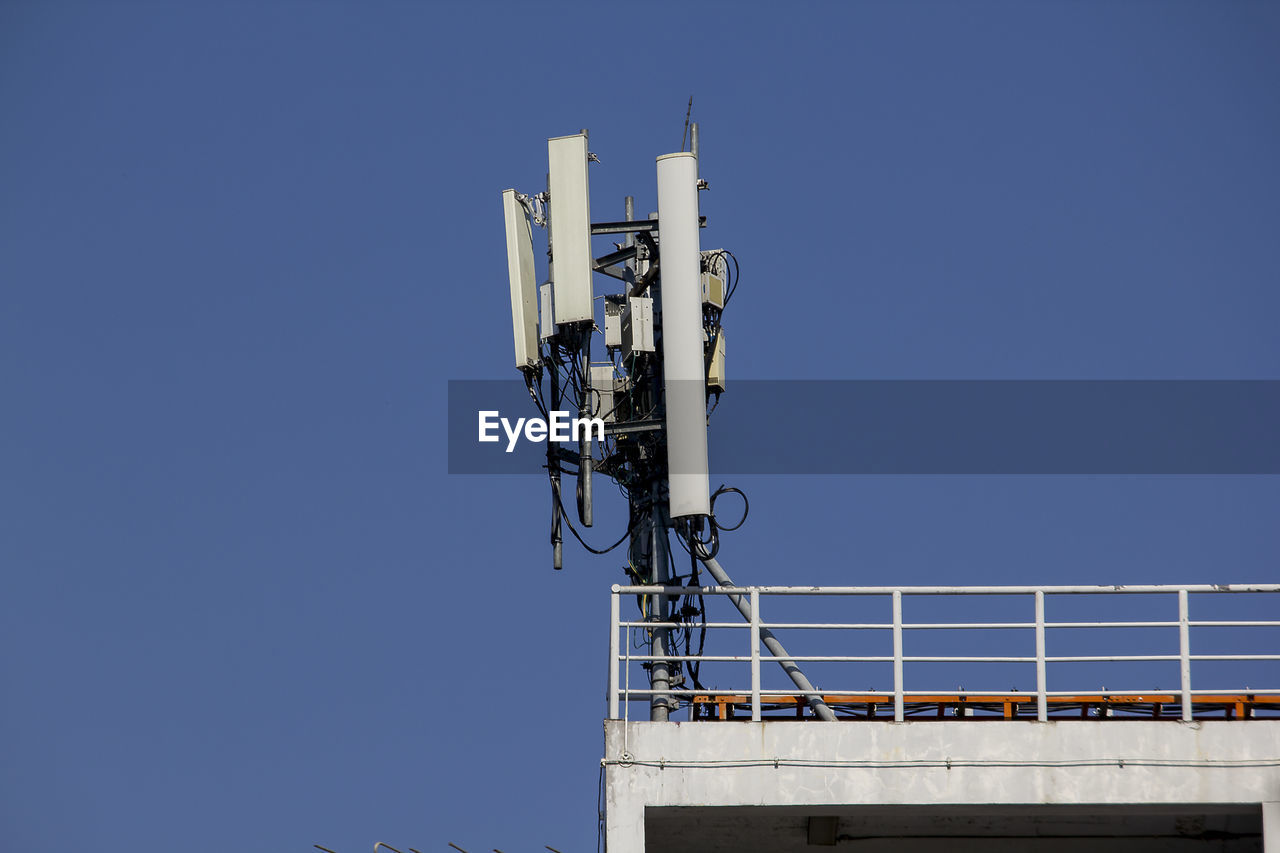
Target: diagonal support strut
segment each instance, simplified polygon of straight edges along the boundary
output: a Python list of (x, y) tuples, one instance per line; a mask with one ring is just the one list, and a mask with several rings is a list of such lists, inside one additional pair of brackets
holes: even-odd
[[(785, 649), (768, 628), (761, 627), (759, 631), (761, 640), (799, 690), (803, 692), (810, 708), (817, 717), (824, 721), (837, 721), (834, 714), (794, 661), (790, 659)], [(706, 554), (701, 547), (697, 547), (697, 556), (720, 586), (731, 587), (736, 586), (723, 568), (714, 557)], [(748, 596), (729, 593), (728, 598), (748, 622), (752, 621), (752, 610)]]

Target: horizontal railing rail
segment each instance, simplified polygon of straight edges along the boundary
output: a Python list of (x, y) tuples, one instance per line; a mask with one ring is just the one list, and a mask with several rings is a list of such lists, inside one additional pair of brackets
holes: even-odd
[[(631, 687), (632, 664), (650, 665), (656, 661), (749, 664), (746, 687), (718, 690), (719, 695), (749, 697), (752, 721), (760, 719), (764, 699), (796, 701), (810, 693), (796, 689), (765, 689), (761, 682), (761, 631), (891, 632), (892, 655), (788, 655), (786, 660), (794, 664), (892, 664), (892, 693), (814, 687), (823, 697), (857, 697), (859, 702), (892, 698), (895, 722), (905, 720), (907, 701), (913, 697), (940, 697), (949, 691), (909, 688), (904, 679), (906, 664), (1035, 664), (1035, 694), (1010, 694), (1005, 691), (962, 691), (967, 695), (1021, 705), (1034, 695), (1037, 721), (1048, 720), (1050, 700), (1080, 696), (1082, 691), (1050, 689), (1049, 665), (1073, 664), (1179, 662), (1178, 689), (1115, 690), (1102, 687), (1091, 692), (1132, 702), (1155, 696), (1162, 702), (1174, 695), (1183, 721), (1193, 720), (1195, 697), (1280, 696), (1280, 687), (1203, 688), (1191, 684), (1193, 661), (1280, 662), (1280, 653), (1250, 649), (1233, 654), (1212, 651), (1192, 653), (1190, 638), (1192, 628), (1280, 628), (1280, 621), (1254, 618), (1192, 620), (1189, 608), (1191, 595), (1280, 594), (1280, 584), (1061, 586), (912, 586), (839, 587), (773, 586), (742, 587), (616, 586), (612, 587), (608, 712), (611, 719), (628, 719), (630, 701), (660, 697), (685, 698), (706, 697), (706, 689)], [(700, 623), (697, 628), (730, 633), (745, 629), (747, 641), (741, 654), (633, 654), (632, 633), (690, 627), (686, 622), (621, 619), (621, 600), (631, 596), (676, 598), (690, 595), (750, 597), (751, 621)], [(1030, 598), (1034, 617), (1025, 621), (906, 621), (903, 617), (903, 599), (915, 596), (1020, 596)], [(1095, 631), (1131, 628), (1178, 629), (1177, 647), (1155, 654), (1048, 654), (1046, 632), (1068, 629)], [(761, 599), (786, 596), (841, 597), (886, 597), (890, 606), (889, 621), (766, 621), (761, 614)], [(1138, 594), (1176, 598), (1176, 613), (1150, 619), (1048, 620), (1045, 614), (1046, 598), (1058, 596), (1113, 596)], [(910, 656), (903, 651), (905, 634), (938, 630), (1034, 632), (1034, 644), (1019, 654), (995, 655), (932, 654)], [(1268, 612), (1280, 612), (1279, 596)], [(1279, 650), (1277, 637), (1266, 641)]]

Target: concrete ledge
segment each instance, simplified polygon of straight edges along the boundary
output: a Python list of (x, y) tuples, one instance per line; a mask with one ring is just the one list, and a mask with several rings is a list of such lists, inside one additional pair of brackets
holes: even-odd
[(954, 722), (817, 722), (665, 723), (605, 721), (606, 786), (610, 851), (643, 850), (620, 839), (643, 837), (644, 809), (669, 807), (905, 805), (1257, 804), (1280, 801), (1280, 721), (1121, 721), (981, 722), (958, 720)]

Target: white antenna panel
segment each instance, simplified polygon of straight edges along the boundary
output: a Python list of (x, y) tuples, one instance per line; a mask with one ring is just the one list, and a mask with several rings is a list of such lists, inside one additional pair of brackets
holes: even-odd
[(535, 276), (531, 224), (526, 210), (519, 200), (514, 188), (503, 191), (503, 196), (515, 359), (516, 368), (536, 367), (539, 362), (537, 326), (537, 284)]
[(554, 301), (551, 282), (541, 284), (539, 290), (540, 298), (539, 321), (541, 340), (552, 338), (556, 333), (556, 327), (554, 322), (552, 306)]
[(591, 256), (587, 137), (584, 133), (548, 140), (551, 235), (553, 259), (554, 319), (556, 324), (566, 324), (593, 320), (592, 285), (593, 260)]
[(684, 152), (657, 157), (657, 175), (664, 374), (669, 482), (669, 513), (672, 518), (710, 514), (706, 410), (706, 377), (703, 345), (701, 263), (699, 235), (697, 159), (690, 153)]

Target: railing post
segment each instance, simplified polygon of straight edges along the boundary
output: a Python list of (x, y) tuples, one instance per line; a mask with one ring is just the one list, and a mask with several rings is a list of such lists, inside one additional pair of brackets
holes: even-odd
[(608, 719), (618, 719), (619, 653), (619, 643), (620, 601), (619, 586), (615, 583), (612, 587), (610, 607), (610, 624), (608, 686)]
[(1041, 722), (1047, 722), (1047, 683), (1046, 660), (1045, 621), (1044, 594), (1043, 590), (1036, 590), (1035, 595), (1035, 634), (1036, 658), (1037, 719)]
[(1191, 686), (1191, 675), (1189, 637), (1189, 603), (1188, 592), (1182, 588), (1178, 593), (1179, 615), (1181, 704), (1182, 708), (1181, 720), (1190, 722), (1193, 718)]
[(751, 683), (751, 721), (756, 722), (761, 721), (760, 678), (760, 617), (759, 594), (758, 589), (753, 587), (750, 591), (751, 615), (750, 673)]
[(896, 590), (892, 592), (893, 645), (894, 716), (895, 722), (903, 722), (905, 713), (904, 708), (903, 674), (902, 603), (902, 592)]

